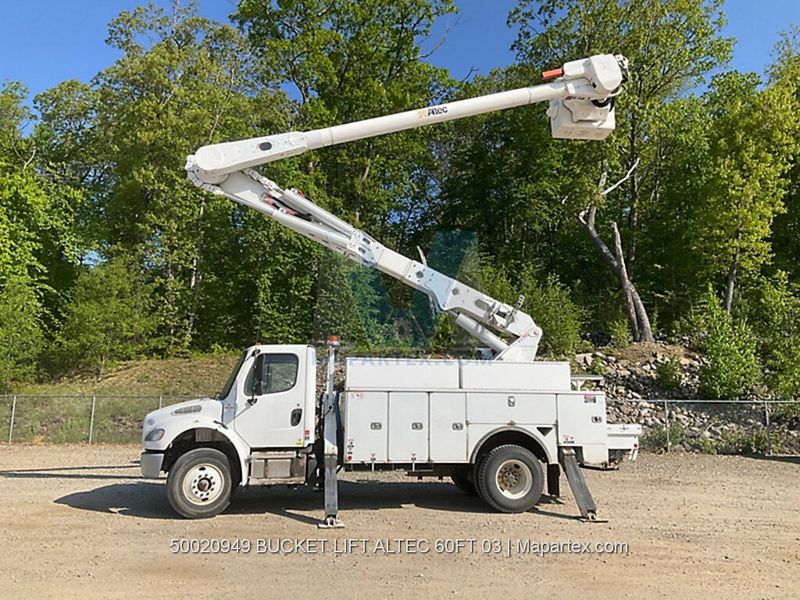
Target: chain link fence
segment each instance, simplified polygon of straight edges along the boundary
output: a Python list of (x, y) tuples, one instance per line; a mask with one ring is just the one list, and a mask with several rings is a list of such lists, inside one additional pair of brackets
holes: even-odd
[(624, 423), (637, 423), (644, 426), (645, 432), (640, 441), (642, 448), (659, 451), (689, 451), (725, 454), (789, 454), (800, 455), (800, 400), (773, 400), (751, 401), (679, 399), (607, 399), (609, 422)]
[(146, 414), (163, 406), (198, 397), (171, 395), (124, 396), (116, 395), (8, 395), (0, 397), (0, 440), (10, 443), (139, 443), (141, 436), (141, 427)]
[[(800, 401), (781, 401), (773, 400), (754, 402), (719, 400), (657, 399), (649, 400), (613, 399), (607, 401), (609, 423), (639, 423), (646, 429), (640, 443), (644, 449), (671, 452), (684, 450), (710, 453), (751, 454), (800, 454)], [(174, 395), (134, 395), (126, 396), (94, 395), (7, 395), (0, 397), (0, 441), (8, 443), (136, 443), (140, 441), (142, 422), (147, 413), (163, 406), (198, 397)]]

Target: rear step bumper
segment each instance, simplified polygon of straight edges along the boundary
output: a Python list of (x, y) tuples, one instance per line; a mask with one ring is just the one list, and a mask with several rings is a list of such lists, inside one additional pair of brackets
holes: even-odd
[(637, 424), (607, 424), (607, 446), (609, 450), (619, 450), (628, 451), (631, 460), (635, 460), (638, 454), (639, 446), (639, 438), (642, 434), (642, 426)]

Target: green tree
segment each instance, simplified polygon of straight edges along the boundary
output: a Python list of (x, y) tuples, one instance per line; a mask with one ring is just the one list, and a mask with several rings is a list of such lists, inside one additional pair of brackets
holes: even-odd
[(156, 336), (158, 320), (153, 310), (152, 299), (153, 286), (145, 282), (140, 266), (131, 258), (119, 257), (84, 271), (79, 277), (72, 292), (71, 300), (67, 308), (63, 327), (58, 337), (57, 345), (65, 366), (72, 368), (85, 368), (93, 370), (99, 378), (108, 364), (141, 356), (159, 347), (160, 341)]
[(744, 311), (758, 339), (759, 354), (764, 365), (766, 374), (766, 382), (773, 391), (782, 398), (793, 399), (800, 397), (800, 294), (797, 286), (791, 284), (785, 272), (779, 271), (770, 278), (762, 277), (754, 285)]
[[(792, 161), (792, 165), (787, 175), (788, 187), (784, 200), (786, 212), (776, 215), (774, 227), (773, 246), (776, 256), (776, 262), (781, 269), (786, 271), (794, 282), (800, 281), (800, 238), (797, 234), (800, 229), (800, 162), (796, 155)], [(800, 26), (796, 25), (782, 36), (776, 47), (776, 60), (769, 70), (769, 84), (782, 86), (790, 90), (796, 102), (800, 102)]]
[[(733, 42), (719, 35), (724, 22), (720, 0), (525, 0), (510, 14), (509, 23), (520, 28), (515, 47), (521, 65), (532, 79), (542, 69), (594, 54), (612, 52), (626, 55), (631, 65), (630, 78), (616, 103), (617, 130), (607, 141), (591, 146), (579, 145), (579, 153), (568, 165), (569, 178), (562, 180), (561, 197), (578, 196), (583, 206), (581, 225), (622, 289), (634, 338), (640, 340), (653, 339), (644, 299), (652, 293), (643, 287), (641, 296), (635, 282), (649, 266), (638, 264), (640, 240), (646, 236), (650, 218), (661, 197), (662, 129), (664, 106), (694, 85), (699, 84), (710, 70), (726, 62)], [(631, 176), (612, 194), (599, 193), (627, 173)], [(610, 222), (614, 243), (604, 241), (601, 226), (603, 222)]]
[[(434, 103), (450, 84), (446, 72), (427, 63), (419, 45), (429, 35), (434, 19), (455, 10), (451, 0), (334, 0), (285, 0), (271, 3), (243, 0), (234, 16), (258, 55), (262, 85), (287, 85), (296, 101), (291, 108), (291, 129), (310, 129), (369, 118)], [(436, 159), (437, 144), (448, 131), (440, 128), (423, 131), (411, 131), (356, 142), (303, 155), (288, 163), (300, 172), (278, 181), (297, 186), (297, 176), (304, 175), (309, 197), (400, 251), (410, 252), (421, 239), (434, 237), (428, 209), (438, 167)], [(365, 330), (355, 337), (366, 335), (371, 344), (378, 344), (393, 323), (414, 322), (413, 300), (401, 284), (386, 281), (385, 288), (395, 310), (388, 315), (382, 299), (385, 286), (372, 281), (367, 286), (357, 271), (337, 270), (328, 259), (314, 263), (317, 270), (314, 289), (323, 294), (333, 286), (371, 292), (355, 294), (353, 299)], [(326, 316), (317, 318), (318, 325), (335, 323)], [(318, 299), (318, 310), (328, 303)], [(308, 185), (327, 193), (315, 193)], [(417, 326), (400, 329), (417, 331)], [(347, 330), (356, 331), (340, 323)]]
[(41, 327), (41, 303), (31, 282), (23, 279), (16, 278), (4, 281), (0, 287), (0, 391), (8, 392), (14, 383), (27, 381), (36, 374), (38, 357), (44, 346), (44, 338)]
[(69, 205), (69, 195), (41, 175), (36, 168), (36, 149), (29, 138), (23, 136), (22, 130), (32, 116), (24, 104), (25, 90), (20, 84), (8, 83), (0, 91), (0, 240), (0, 312), (0, 386), (7, 387), (11, 382), (28, 380), (36, 371), (36, 361), (44, 340), (43, 331), (49, 331), (49, 310), (58, 294), (52, 274), (59, 265), (70, 264), (74, 257), (74, 246), (71, 231), (73, 214)]
[(772, 85), (761, 91), (758, 75), (729, 72), (714, 78), (711, 89), (706, 96), (706, 105), (709, 118), (709, 155), (707, 159), (707, 179), (692, 228), (693, 249), (703, 265), (702, 274), (709, 280), (725, 279), (724, 308), (730, 313), (736, 284), (741, 273), (753, 275), (771, 258), (770, 238), (774, 216), (784, 210), (783, 199), (788, 182), (785, 176), (798, 149), (798, 112), (800, 106), (794, 98), (791, 90), (781, 85)]
[(544, 331), (540, 344), (539, 355), (554, 358), (564, 358), (573, 356), (580, 342), (580, 332), (584, 317), (583, 312), (572, 300), (569, 292), (555, 276), (542, 276), (528, 268), (516, 278), (509, 277), (508, 270), (493, 265), (482, 256), (483, 264), (475, 277), (469, 276), (480, 288), (493, 297), (510, 304), (515, 304), (520, 294), (525, 297), (522, 307)]
[(760, 367), (756, 350), (756, 341), (749, 327), (742, 320), (736, 320), (726, 311), (710, 285), (700, 302), (699, 318), (694, 323), (706, 360), (700, 371), (700, 392), (704, 397), (712, 399), (738, 399), (751, 390), (760, 380)]
[[(156, 308), (169, 353), (188, 348), (197, 335), (205, 344), (219, 343), (210, 335), (224, 329), (225, 313), (218, 313), (219, 304), (203, 292), (206, 280), (226, 281), (238, 286), (240, 279), (252, 285), (257, 273), (243, 270), (250, 264), (215, 263), (206, 259), (210, 255), (235, 254), (249, 233), (241, 231), (248, 218), (228, 201), (198, 190), (188, 181), (182, 168), (185, 157), (203, 144), (250, 136), (285, 119), (281, 93), (256, 89), (245, 42), (233, 28), (196, 16), (195, 7), (175, 8), (170, 15), (153, 5), (122, 13), (110, 25), (108, 43), (122, 52), (122, 57), (95, 78), (97, 100), (94, 127), (98, 132), (97, 148), (102, 148), (103, 158), (97, 157), (101, 165), (107, 160), (111, 171), (102, 190), (94, 196), (93, 203), (103, 227), (101, 252), (110, 256), (119, 253), (140, 256), (156, 282)], [(252, 325), (253, 304), (249, 310), (240, 308), (248, 325)], [(250, 253), (266, 252), (263, 246), (247, 248)]]
[[(284, 0), (276, 3), (265, 3), (258, 0), (242, 0), (234, 17), (245, 31), (261, 59), (262, 81), (266, 84), (289, 84), (299, 96), (294, 127), (315, 128), (364, 119), (431, 104), (449, 82), (445, 71), (426, 62), (420, 47), (421, 40), (429, 35), (433, 22), (439, 17), (455, 10), (451, 0)], [(410, 207), (424, 204), (431, 181), (427, 167), (434, 163), (432, 139), (443, 132), (428, 130), (407, 132), (355, 142), (302, 157), (298, 161), (308, 173), (318, 171), (324, 176), (324, 184), (333, 202), (329, 207), (340, 210), (381, 238), (391, 231), (402, 243), (413, 231)]]

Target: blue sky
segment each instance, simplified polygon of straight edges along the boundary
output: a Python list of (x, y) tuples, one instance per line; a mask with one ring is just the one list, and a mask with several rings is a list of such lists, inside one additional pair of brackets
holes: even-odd
[[(0, 0), (0, 82), (10, 79), (23, 82), (33, 95), (70, 78), (86, 81), (118, 57), (117, 51), (104, 45), (108, 22), (123, 10), (130, 10), (142, 2), (135, 0)], [(447, 33), (443, 43), (431, 59), (433, 63), (448, 68), (456, 79), (466, 78), (472, 68), (482, 73), (509, 64), (514, 58), (509, 49), (515, 35), (505, 25), (506, 16), (517, 0), (455, 0), (461, 11), (435, 27), (437, 40)], [(732, 65), (739, 70), (761, 72), (770, 61), (770, 52), (778, 37), (778, 33), (793, 24), (800, 24), (800, 0), (728, 0), (726, 7), (728, 22), (725, 34), (737, 38)], [(224, 21), (235, 8), (236, 0), (199, 0), (201, 15)], [(158, 0), (157, 4), (170, 5), (170, 0)]]

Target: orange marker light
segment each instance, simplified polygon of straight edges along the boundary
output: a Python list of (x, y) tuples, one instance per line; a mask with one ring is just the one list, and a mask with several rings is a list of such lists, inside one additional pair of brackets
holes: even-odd
[(555, 69), (547, 70), (542, 73), (542, 78), (546, 80), (563, 76), (564, 72), (563, 73), (563, 68), (557, 68)]

